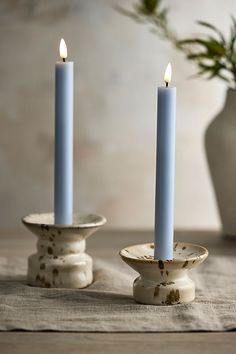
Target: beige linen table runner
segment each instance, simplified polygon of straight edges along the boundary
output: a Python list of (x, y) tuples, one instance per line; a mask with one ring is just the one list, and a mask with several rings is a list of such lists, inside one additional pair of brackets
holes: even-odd
[(31, 287), (26, 284), (26, 260), (22, 258), (0, 258), (0, 330), (21, 330), (38, 331), (51, 330), (55, 331), (124, 332), (148, 332), (203, 331), (224, 331), (236, 329), (236, 258), (229, 257), (210, 256), (204, 264), (197, 269), (192, 271), (191, 275), (197, 285), (196, 300), (192, 303), (173, 306), (156, 306), (136, 304), (132, 297), (132, 283), (136, 274), (117, 258), (112, 263), (103, 261), (98, 259), (94, 261), (94, 283), (88, 288), (81, 290), (39, 288)]

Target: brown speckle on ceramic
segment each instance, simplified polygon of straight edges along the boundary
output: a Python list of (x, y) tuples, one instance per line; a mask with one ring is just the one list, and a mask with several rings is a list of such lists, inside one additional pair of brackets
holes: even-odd
[(159, 295), (160, 287), (159, 283), (155, 288), (154, 293), (154, 297), (158, 297)]
[(41, 263), (40, 266), (40, 270), (42, 270), (46, 268), (46, 267), (45, 263)]
[[(161, 260), (159, 260), (158, 263), (159, 268), (162, 270), (164, 269), (164, 262)], [(152, 258), (153, 260), (153, 257)]]
[(59, 272), (57, 268), (54, 268), (53, 270), (53, 274), (54, 276), (58, 276)]
[(80, 216), (74, 214), (74, 221), (73, 225), (54, 225), (54, 216), (51, 212), (47, 214), (34, 214), (27, 216), (22, 219), (24, 225), (38, 237), (37, 248), (37, 252), (28, 258), (28, 282), (30, 285), (51, 288), (51, 287), (68, 288), (83, 288), (91, 284), (93, 279), (92, 266), (92, 259), (89, 255), (85, 253), (86, 239), (106, 223), (106, 219), (103, 216), (90, 214)]
[(177, 303), (178, 305), (180, 298), (180, 293), (178, 289), (174, 290), (171, 290), (169, 294), (167, 295), (165, 303), (167, 305), (173, 305)]
[(198, 265), (204, 261), (208, 255), (208, 251), (203, 247), (198, 245), (187, 243), (178, 242), (174, 244), (173, 251), (173, 260), (162, 260), (154, 259), (154, 249), (153, 244), (146, 244), (136, 245), (124, 248), (120, 253), (121, 258), (140, 275), (134, 282), (133, 289), (134, 299), (140, 303), (158, 305), (173, 305), (181, 303), (187, 303), (191, 301), (195, 298), (195, 284), (189, 277), (188, 270)]
[(54, 223), (54, 213), (42, 213), (40, 214), (31, 214), (26, 216), (22, 218), (22, 222), (28, 227), (37, 225), (41, 230), (41, 235), (43, 231), (61, 234), (64, 230), (70, 230), (75, 233), (78, 232), (78, 229), (93, 228), (99, 227), (103, 226), (106, 222), (106, 218), (103, 216), (95, 214), (86, 214), (82, 215), (78, 214), (74, 214), (73, 219), (73, 225), (58, 225)]
[[(187, 261), (193, 261), (193, 260), (201, 262), (201, 258), (205, 258), (207, 251), (204, 247), (198, 245), (187, 243), (177, 242), (174, 244), (173, 255), (173, 260), (162, 260), (154, 259), (154, 248), (153, 244), (143, 244), (131, 246), (127, 247), (120, 252), (121, 257), (125, 260), (126, 259), (135, 260), (140, 262), (150, 261), (153, 263), (158, 263), (158, 267), (161, 269), (171, 268), (173, 263), (180, 263), (184, 264)], [(189, 268), (188, 264), (185, 264), (185, 268), (188, 265), (188, 269)]]
[(160, 285), (165, 286), (171, 285), (175, 283), (173, 281), (169, 282), (165, 281), (166, 282), (161, 282)]
[(52, 247), (48, 247), (47, 252), (48, 250), (48, 254), (52, 255), (53, 254), (53, 250)]

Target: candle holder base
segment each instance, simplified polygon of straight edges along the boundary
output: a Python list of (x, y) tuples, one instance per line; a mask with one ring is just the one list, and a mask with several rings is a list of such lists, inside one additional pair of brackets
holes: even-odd
[(174, 244), (174, 249), (173, 260), (169, 260), (163, 261), (154, 259), (154, 244), (150, 243), (131, 246), (121, 250), (120, 255), (124, 262), (125, 262), (141, 275), (133, 281), (133, 295), (135, 300), (140, 303), (155, 305), (173, 305), (183, 303), (187, 303), (193, 301), (195, 297), (195, 283), (189, 278), (188, 271), (203, 262), (208, 257), (208, 250), (201, 246), (189, 243), (178, 242)]
[(81, 216), (75, 214), (73, 225), (60, 225), (54, 224), (54, 213), (45, 213), (43, 214), (32, 214), (22, 218), (23, 224), (38, 237), (37, 248), (37, 252), (28, 257), (28, 272), (27, 277), (29, 285), (41, 287), (66, 288), (83, 288), (91, 284), (93, 280), (92, 263), (92, 259), (89, 255), (85, 253), (86, 239), (105, 224), (106, 220), (104, 216), (90, 214)]

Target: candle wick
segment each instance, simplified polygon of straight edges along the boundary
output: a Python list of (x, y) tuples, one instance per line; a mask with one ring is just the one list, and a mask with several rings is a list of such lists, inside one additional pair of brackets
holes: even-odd
[(169, 84), (166, 80), (165, 84), (167, 88), (169, 85)]
[(65, 58), (63, 58), (63, 62), (65, 62)]

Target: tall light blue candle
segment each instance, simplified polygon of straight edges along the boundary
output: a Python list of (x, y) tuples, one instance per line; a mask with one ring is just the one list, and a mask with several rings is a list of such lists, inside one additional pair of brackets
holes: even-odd
[(67, 54), (67, 49), (64, 41), (62, 38), (60, 45), (60, 54), (62, 61), (56, 63), (55, 76), (55, 158), (54, 181), (54, 202), (55, 224), (73, 224), (73, 74), (73, 62), (66, 62)]
[(176, 109), (176, 88), (168, 87), (171, 77), (171, 65), (168, 64), (165, 74), (166, 87), (159, 87), (158, 90), (157, 117), (157, 133), (156, 156), (156, 188), (155, 211), (155, 236), (154, 259), (169, 260), (173, 259), (173, 244), (174, 222), (174, 193), (175, 171), (175, 131)]

